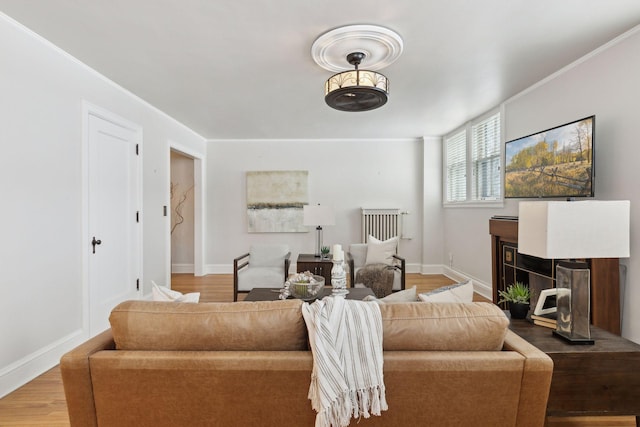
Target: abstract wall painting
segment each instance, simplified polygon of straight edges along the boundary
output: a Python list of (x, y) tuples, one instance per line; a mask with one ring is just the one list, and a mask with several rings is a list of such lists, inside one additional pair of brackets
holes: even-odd
[(250, 171), (246, 173), (247, 199), (248, 232), (255, 233), (309, 232), (307, 227), (303, 225), (303, 206), (308, 203), (308, 171)]

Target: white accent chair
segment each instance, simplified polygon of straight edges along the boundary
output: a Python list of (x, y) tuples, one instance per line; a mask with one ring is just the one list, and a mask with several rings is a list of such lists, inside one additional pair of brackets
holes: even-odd
[[(347, 261), (349, 265), (350, 283), (353, 288), (355, 285), (355, 279), (357, 271), (366, 265), (368, 244), (366, 243), (357, 243), (349, 245), (349, 251), (347, 254)], [(405, 280), (406, 276), (405, 269), (405, 259), (397, 254), (392, 254), (392, 263), (390, 264), (394, 270), (394, 275), (393, 290), (396, 291), (405, 289)]]
[(287, 244), (270, 244), (268, 245), (253, 245), (248, 253), (242, 255), (234, 259), (234, 301), (237, 301), (238, 293), (241, 292), (246, 293), (255, 288), (281, 288), (286, 280), (289, 269), (291, 253)]

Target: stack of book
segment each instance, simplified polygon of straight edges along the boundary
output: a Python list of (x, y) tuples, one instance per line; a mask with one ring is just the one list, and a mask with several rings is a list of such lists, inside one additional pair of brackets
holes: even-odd
[(553, 329), (556, 329), (557, 322), (556, 319), (556, 312), (552, 313), (539, 315), (531, 314), (531, 319), (535, 325), (537, 325)]

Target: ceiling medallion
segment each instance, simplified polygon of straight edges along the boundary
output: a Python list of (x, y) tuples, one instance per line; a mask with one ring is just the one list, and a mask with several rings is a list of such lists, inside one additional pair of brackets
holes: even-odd
[[(328, 79), (325, 85), (325, 101), (330, 107), (343, 111), (369, 111), (383, 106), (388, 100), (389, 81), (386, 76), (375, 71), (391, 64), (402, 54), (403, 44), (401, 37), (393, 31), (386, 28), (370, 25), (353, 25), (335, 29), (320, 36), (313, 44), (311, 53), (316, 63), (327, 70), (339, 72)], [(367, 70), (360, 70), (359, 66), (366, 60)]]

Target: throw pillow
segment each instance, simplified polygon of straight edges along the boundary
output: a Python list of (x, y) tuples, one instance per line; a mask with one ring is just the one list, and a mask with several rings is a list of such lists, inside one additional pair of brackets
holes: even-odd
[(372, 264), (381, 263), (389, 265), (393, 263), (393, 256), (396, 252), (399, 238), (396, 236), (384, 241), (381, 241), (372, 236), (368, 237), (367, 249), (366, 264)]
[(152, 301), (178, 302), (199, 303), (200, 292), (183, 294), (177, 291), (174, 291), (166, 287), (159, 286), (152, 280)]
[(452, 285), (439, 288), (430, 292), (419, 294), (419, 299), (424, 302), (466, 303), (469, 303), (473, 301), (473, 284), (471, 280), (470, 280)]
[(413, 286), (412, 288), (392, 293), (385, 297), (379, 299), (374, 296), (370, 295), (367, 296), (362, 300), (367, 301), (374, 301), (381, 304), (393, 302), (414, 302), (418, 300), (416, 286)]

